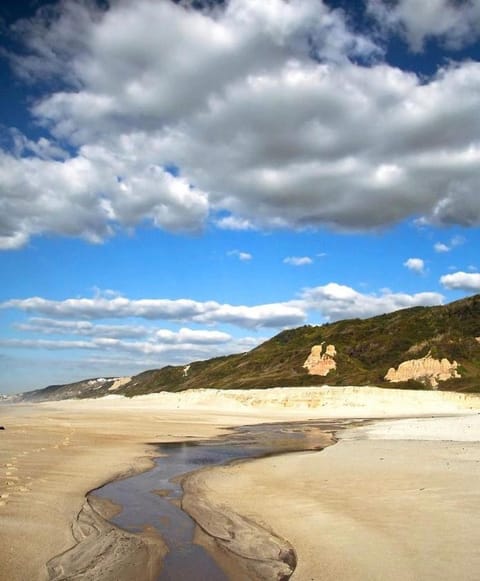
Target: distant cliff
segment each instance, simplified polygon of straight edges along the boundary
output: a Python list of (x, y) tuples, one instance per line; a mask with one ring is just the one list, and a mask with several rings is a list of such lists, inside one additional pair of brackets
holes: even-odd
[(279, 386), (344, 385), (371, 385), (386, 387), (480, 392), (480, 294), (444, 306), (411, 308), (367, 319), (346, 320), (320, 326), (306, 326), (282, 332), (250, 352), (147, 371), (131, 378), (104, 378), (60, 386), (53, 386), (23, 395), (24, 399), (61, 399), (67, 397), (99, 397), (113, 392), (129, 396), (162, 391), (174, 392), (198, 388), (263, 388)]

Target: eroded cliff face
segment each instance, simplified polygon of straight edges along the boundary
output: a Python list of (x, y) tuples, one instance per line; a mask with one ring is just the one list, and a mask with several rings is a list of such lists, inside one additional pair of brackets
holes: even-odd
[(327, 345), (324, 353), (323, 350), (323, 343), (320, 345), (316, 345), (312, 347), (311, 352), (304, 364), (303, 367), (307, 369), (309, 374), (312, 375), (326, 376), (332, 370), (336, 369), (336, 363), (335, 359), (336, 353), (335, 345)]
[(457, 370), (458, 365), (456, 361), (450, 362), (447, 358), (439, 359), (434, 359), (429, 352), (425, 357), (417, 359), (408, 360), (401, 363), (397, 369), (391, 367), (385, 376), (385, 380), (394, 383), (412, 380), (419, 381), (425, 385), (432, 388), (438, 388), (438, 382), (461, 377)]

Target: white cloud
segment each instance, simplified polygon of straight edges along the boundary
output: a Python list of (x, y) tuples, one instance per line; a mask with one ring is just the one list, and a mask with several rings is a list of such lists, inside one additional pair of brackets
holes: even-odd
[(332, 282), (323, 286), (304, 289), (299, 297), (283, 302), (251, 306), (222, 304), (212, 301), (200, 302), (187, 299), (144, 299), (134, 300), (124, 297), (106, 298), (99, 295), (92, 299), (78, 298), (55, 301), (39, 297), (23, 299), (13, 299), (0, 304), (2, 309), (16, 309), (29, 313), (39, 313), (56, 319), (36, 317), (18, 327), (27, 331), (63, 334), (75, 334), (104, 339), (118, 339), (133, 338), (136, 332), (140, 338), (143, 329), (150, 342), (162, 340), (166, 343), (220, 343), (228, 342), (230, 335), (222, 331), (183, 328), (178, 331), (146, 327), (139, 325), (106, 325), (92, 324), (90, 320), (106, 318), (112, 319), (141, 318), (151, 320), (187, 321), (199, 325), (233, 325), (243, 328), (270, 328), (279, 329), (302, 325), (308, 320), (310, 312), (315, 312), (328, 321), (342, 318), (367, 317), (413, 306), (428, 306), (443, 303), (443, 296), (433, 292), (411, 294), (395, 293), (385, 288), (378, 295), (361, 293), (350, 287)]
[(480, 292), (480, 273), (468, 273), (460, 271), (454, 273), (445, 275), (440, 278), (440, 281), (443, 286), (451, 290), (458, 290)]
[(188, 343), (193, 344), (208, 344), (225, 343), (233, 339), (231, 335), (225, 332), (210, 330), (195, 330), (187, 328), (182, 328), (177, 331), (139, 325), (109, 325), (95, 324), (89, 321), (81, 320), (62, 320), (37, 317), (33, 317), (26, 323), (15, 324), (15, 328), (22, 331), (54, 335), (74, 335), (104, 339), (138, 339), (142, 338), (168, 344)]
[(203, 344), (207, 345), (212, 344), (219, 344), (228, 342), (232, 340), (232, 336), (225, 332), (210, 330), (194, 330), (187, 328), (182, 328), (176, 332), (164, 329), (156, 331), (155, 336), (158, 341), (164, 343), (180, 343)]
[(450, 252), (452, 249), (465, 243), (465, 237), (457, 235), (451, 238), (450, 242), (447, 244), (439, 242), (435, 243), (434, 250), (439, 253), (443, 253)]
[(418, 0), (399, 0), (393, 3), (383, 0), (368, 0), (368, 12), (377, 19), (386, 31), (395, 31), (403, 36), (413, 51), (418, 52), (422, 51), (427, 40), (435, 37), (451, 49), (458, 49), (479, 39), (480, 35), (480, 0), (467, 0), (458, 2), (450, 0), (431, 0), (419, 2)]
[(350, 287), (332, 282), (327, 285), (306, 289), (302, 293), (301, 300), (307, 310), (317, 310), (329, 321), (334, 321), (353, 318), (365, 318), (415, 306), (430, 306), (442, 304), (444, 299), (440, 293), (426, 292), (413, 294), (399, 293), (394, 293), (386, 289), (380, 294), (367, 294), (361, 293)]
[(238, 258), (239, 260), (244, 262), (252, 260), (253, 256), (250, 253), (237, 250), (233, 250), (226, 253), (230, 256), (234, 256)]
[(127, 341), (109, 337), (95, 337), (88, 341), (68, 340), (22, 339), (0, 339), (0, 346), (5, 348), (50, 350), (48, 351), (68, 350), (93, 352), (97, 351), (102, 353), (102, 358), (99, 363), (106, 364), (104, 353), (112, 355), (108, 359), (107, 363), (114, 363), (122, 356), (121, 365), (132, 364), (138, 366), (138, 355), (155, 358), (148, 361), (145, 365), (160, 367), (170, 364), (182, 364), (199, 359), (206, 359), (222, 355), (241, 352), (252, 349), (265, 339), (258, 337), (245, 337), (237, 340), (222, 333), (203, 331), (182, 330), (169, 336), (161, 334), (154, 340), (144, 341)]
[(289, 257), (284, 258), (283, 263), (294, 266), (300, 266), (309, 265), (313, 263), (313, 261), (311, 257), (305, 256), (300, 257), (294, 256), (289, 256)]
[(147, 336), (151, 332), (149, 328), (137, 325), (98, 325), (94, 324), (89, 321), (61, 320), (37, 317), (33, 317), (26, 323), (20, 323), (15, 325), (16, 328), (23, 331), (53, 335), (77, 335), (86, 337), (93, 336), (97, 336), (115, 338), (141, 338)]
[[(381, 50), (369, 40), (348, 28), (342, 10), (331, 10), (319, 0), (268, 1), (230, 0), (224, 8), (193, 10), (172, 2), (114, 2), (106, 12), (95, 8), (93, 3), (67, 0), (43, 10), (40, 16), (15, 27), (25, 49), (12, 57), (15, 68), (24, 79), (55, 79), (56, 92), (45, 92), (31, 110), (49, 136), (36, 141), (17, 135), (14, 151), (0, 153), (0, 248), (18, 248), (33, 235), (48, 233), (83, 237), (96, 243), (115, 233), (119, 227), (131, 228), (146, 220), (160, 228), (173, 231), (199, 231), (209, 218), (223, 229), (330, 227), (355, 230), (382, 227), (419, 214), (432, 223), (472, 226), (480, 224), (480, 200), (476, 192), (480, 176), (480, 62), (467, 62), (448, 66), (428, 81), (380, 62)], [(173, 164), (181, 169), (177, 177), (163, 169)], [(421, 4), (422, 23), (430, 18)], [(64, 159), (66, 149), (76, 152)]]
[(134, 317), (152, 320), (189, 321), (202, 324), (232, 324), (243, 328), (280, 327), (300, 325), (305, 322), (306, 315), (299, 307), (286, 303), (278, 303), (250, 306), (222, 304), (214, 301), (200, 302), (188, 299), (148, 299), (132, 300), (124, 297), (108, 298), (98, 296), (93, 298), (79, 298), (54, 301), (39, 297), (24, 299), (14, 299), (0, 304), (0, 308), (12, 308), (31, 313), (38, 313), (49, 317), (93, 319)]
[(226, 216), (216, 221), (216, 225), (221, 229), (226, 230), (240, 231), (253, 230), (254, 228), (253, 224), (248, 220), (239, 217), (231, 216)]
[(420, 274), (424, 273), (425, 265), (424, 260), (419, 258), (408, 258), (403, 264), (406, 268), (418, 274)]
[(445, 253), (450, 251), (451, 249), (449, 246), (443, 243), (437, 242), (434, 246), (434, 250), (439, 253)]

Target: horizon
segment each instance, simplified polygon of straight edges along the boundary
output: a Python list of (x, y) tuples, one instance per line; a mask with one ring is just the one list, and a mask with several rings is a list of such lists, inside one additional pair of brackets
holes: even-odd
[(286, 328), (373, 316), (415, 306), (437, 306), (480, 293), (480, 196), (480, 6), (477, 0), (456, 4), (441, 0), (419, 6), (409, 0), (388, 3), (381, 0), (203, 1), (22, 1), (1, 5), (0, 78), (0, 208), (0, 393), (9, 394), (96, 377), (131, 376), (143, 371), (249, 350)]

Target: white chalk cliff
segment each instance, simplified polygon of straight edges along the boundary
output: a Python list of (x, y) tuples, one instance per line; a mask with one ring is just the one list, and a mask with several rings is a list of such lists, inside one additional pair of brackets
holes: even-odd
[(327, 345), (324, 353), (322, 353), (323, 349), (323, 344), (312, 347), (311, 352), (304, 364), (303, 367), (307, 369), (310, 375), (316, 375), (325, 376), (332, 370), (336, 369), (336, 363), (335, 359), (336, 353), (335, 345)]
[(461, 377), (457, 370), (458, 365), (456, 361), (450, 362), (447, 358), (439, 359), (434, 359), (429, 352), (426, 356), (418, 359), (414, 359), (402, 362), (397, 369), (391, 367), (385, 376), (385, 380), (393, 383), (414, 380), (418, 381), (434, 389), (438, 387), (438, 382)]

